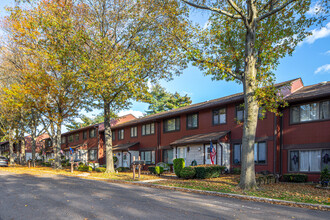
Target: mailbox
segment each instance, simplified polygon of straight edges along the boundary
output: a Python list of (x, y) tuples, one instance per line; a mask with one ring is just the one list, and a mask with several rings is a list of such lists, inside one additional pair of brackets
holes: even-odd
[(133, 165), (145, 165), (145, 161), (143, 160), (135, 160), (137, 161), (133, 161), (132, 164)]

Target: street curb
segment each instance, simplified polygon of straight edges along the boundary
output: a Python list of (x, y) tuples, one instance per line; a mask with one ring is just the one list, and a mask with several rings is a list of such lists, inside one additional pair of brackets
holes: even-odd
[(228, 193), (226, 193), (211, 191), (192, 189), (184, 188), (180, 187), (168, 186), (161, 185), (149, 183), (137, 182), (133, 182), (121, 180), (111, 180), (103, 178), (98, 178), (94, 177), (92, 178), (96, 180), (98, 179), (100, 180), (112, 183), (119, 183), (135, 185), (154, 188), (170, 190), (199, 194), (210, 195), (222, 197), (234, 198), (253, 201), (260, 202), (282, 205), (288, 206), (306, 208), (311, 209), (316, 209), (326, 211), (330, 211), (330, 206), (328, 205), (322, 205), (307, 203), (289, 201), (276, 199), (267, 198), (259, 197), (244, 195)]

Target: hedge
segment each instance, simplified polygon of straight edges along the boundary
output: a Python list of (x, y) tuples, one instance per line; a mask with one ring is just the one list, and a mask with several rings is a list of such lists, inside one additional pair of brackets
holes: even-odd
[(156, 174), (155, 167), (156, 166), (149, 166), (148, 169), (149, 170), (151, 174)]
[(180, 175), (181, 177), (187, 179), (193, 179), (195, 177), (196, 173), (195, 167), (185, 167), (181, 170)]
[(130, 170), (130, 168), (126, 167), (119, 167), (115, 169), (116, 171), (120, 172), (124, 172)]
[(284, 174), (283, 176), (283, 180), (286, 182), (298, 182), (296, 183), (303, 182), (307, 182), (307, 175), (305, 174), (294, 173), (292, 174)]
[(100, 168), (96, 168), (95, 171), (98, 172), (105, 172), (106, 170), (106, 168), (102, 167), (98, 167)]
[(85, 165), (81, 165), (78, 167), (78, 171), (84, 171), (82, 172), (92, 171), (93, 170), (92, 167)]
[(174, 159), (173, 162), (174, 171), (178, 178), (179, 176), (180, 178), (180, 174), (181, 170), (185, 167), (185, 162), (183, 158), (176, 158), (178, 159)]
[(226, 167), (225, 166), (215, 165), (200, 165), (198, 166), (194, 166), (194, 168), (196, 172), (196, 178), (203, 179), (219, 177), (221, 173), (225, 170)]
[(46, 167), (51, 167), (51, 164), (49, 162), (45, 162), (41, 164)]
[(164, 172), (164, 168), (160, 166), (156, 166), (155, 169), (155, 174), (159, 175), (163, 173)]

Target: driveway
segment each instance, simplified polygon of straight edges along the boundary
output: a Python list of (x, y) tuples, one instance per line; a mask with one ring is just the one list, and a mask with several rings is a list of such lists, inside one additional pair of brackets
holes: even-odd
[(188, 193), (123, 184), (117, 184), (64, 176), (33, 176), (25, 174), (21, 175), (2, 172), (0, 167), (0, 220), (15, 219), (121, 219), (237, 219), (329, 219), (329, 212), (290, 207), (242, 200), (237, 199)]

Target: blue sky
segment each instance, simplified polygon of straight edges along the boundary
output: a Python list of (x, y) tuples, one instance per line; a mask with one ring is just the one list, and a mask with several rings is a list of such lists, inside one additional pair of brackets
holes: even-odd
[[(280, 60), (280, 64), (275, 72), (276, 73), (277, 83), (295, 78), (301, 77), (305, 85), (309, 85), (330, 80), (330, 20), (325, 23), (325, 27), (315, 29), (312, 36), (308, 38), (298, 46), (292, 56), (288, 56)], [(191, 98), (193, 103), (197, 103), (229, 95), (240, 92), (242, 92), (242, 86), (233, 82), (219, 81), (212, 81), (210, 76), (204, 76), (202, 72), (197, 68), (191, 66), (183, 71), (182, 75), (174, 77), (172, 81), (167, 82), (163, 81), (160, 82), (162, 86), (166, 88), (168, 92), (178, 92), (182, 95), (188, 94)], [(120, 116), (127, 113), (133, 113), (137, 116), (141, 116), (141, 112), (147, 110), (148, 105), (144, 103), (138, 103), (134, 102), (129, 111), (120, 112)], [(202, 25), (207, 21), (208, 13), (195, 13), (195, 14), (192, 19)], [(3, 16), (4, 7), (9, 1), (0, 0), (0, 7), (1, 13)], [(96, 110), (87, 115), (96, 115), (102, 111)]]

